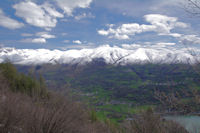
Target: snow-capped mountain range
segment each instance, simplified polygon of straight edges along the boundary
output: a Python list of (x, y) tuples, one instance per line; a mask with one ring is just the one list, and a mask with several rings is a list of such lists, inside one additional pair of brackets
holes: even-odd
[(15, 64), (28, 65), (33, 65), (49, 63), (54, 64), (81, 64), (83, 65), (93, 61), (95, 59), (103, 59), (107, 64), (124, 65), (138, 63), (195, 63), (198, 59), (199, 57), (193, 54), (191, 54), (191, 51), (185, 48), (180, 49), (159, 48), (141, 47), (135, 48), (120, 47), (114, 46), (112, 47), (108, 45), (104, 45), (99, 47), (91, 49), (71, 50), (62, 51), (60, 50), (36, 49), (17, 49), (13, 48), (5, 47), (0, 48), (0, 62), (3, 62), (8, 60)]

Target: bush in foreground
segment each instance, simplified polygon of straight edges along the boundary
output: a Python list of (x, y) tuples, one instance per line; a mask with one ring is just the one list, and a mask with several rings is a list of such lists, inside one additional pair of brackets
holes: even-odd
[(128, 133), (188, 133), (185, 129), (176, 123), (172, 121), (167, 121), (163, 119), (158, 115), (154, 114), (152, 109), (150, 109), (145, 112), (142, 113), (136, 117), (131, 121), (128, 123), (127, 124)]

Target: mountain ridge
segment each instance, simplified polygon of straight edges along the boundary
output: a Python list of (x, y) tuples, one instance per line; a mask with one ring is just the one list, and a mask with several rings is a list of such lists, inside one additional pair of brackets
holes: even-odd
[(172, 63), (176, 63), (193, 64), (197, 62), (198, 58), (197, 56), (191, 54), (189, 50), (183, 48), (181, 49), (174, 49), (173, 51), (167, 48), (157, 48), (157, 49), (149, 47), (133, 48), (128, 49), (121, 47), (114, 46), (112, 47), (108, 45), (104, 45), (93, 49), (69, 50), (63, 51), (59, 50), (39, 49), (18, 49), (6, 47), (0, 48), (0, 63), (4, 62), (8, 60), (14, 64), (29, 65), (48, 64), (46, 63), (55, 64), (77, 64), (84, 65), (91, 62), (96, 59), (103, 59), (102, 62), (103, 60), (106, 64), (121, 65), (126, 65), (138, 63), (141, 64), (148, 63), (161, 64), (168, 63), (168, 64)]

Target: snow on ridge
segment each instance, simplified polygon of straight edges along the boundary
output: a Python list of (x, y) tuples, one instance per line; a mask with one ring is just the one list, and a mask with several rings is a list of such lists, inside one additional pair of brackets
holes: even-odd
[(173, 51), (168, 48), (162, 48), (158, 49), (154, 48), (139, 48), (131, 49), (121, 48), (116, 46), (112, 47), (108, 45), (104, 45), (99, 47), (91, 49), (72, 50), (62, 51), (58, 50), (38, 49), (18, 49), (6, 47), (2, 48), (0, 48), (0, 63), (4, 62), (4, 61), (8, 60), (15, 64), (28, 65), (33, 65), (49, 63), (54, 64), (58, 63), (61, 64), (85, 64), (92, 61), (97, 58), (103, 58), (106, 63), (109, 64), (113, 64), (124, 65), (138, 63), (195, 63), (198, 57), (191, 54), (190, 53), (187, 49), (179, 49), (173, 50)]

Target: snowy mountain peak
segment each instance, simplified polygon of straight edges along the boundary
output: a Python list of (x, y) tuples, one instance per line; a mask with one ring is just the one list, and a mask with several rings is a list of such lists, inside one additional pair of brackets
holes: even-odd
[(167, 48), (161, 48), (157, 49), (153, 48), (144, 48), (146, 47), (139, 48), (129, 49), (118, 47), (116, 46), (112, 47), (108, 45), (104, 45), (93, 49), (69, 50), (65, 51), (56, 50), (40, 49), (19, 49), (4, 47), (5, 48), (0, 48), (0, 62), (4, 62), (4, 61), (8, 60), (15, 64), (30, 65), (34, 65), (47, 63), (56, 64), (56, 63), (63, 64), (86, 64), (98, 58), (100, 58), (104, 59), (105, 63), (110, 64), (120, 65), (124, 65), (138, 63), (195, 63), (198, 57), (191, 54), (190, 53), (187, 49), (174, 49), (173, 51)]

